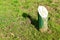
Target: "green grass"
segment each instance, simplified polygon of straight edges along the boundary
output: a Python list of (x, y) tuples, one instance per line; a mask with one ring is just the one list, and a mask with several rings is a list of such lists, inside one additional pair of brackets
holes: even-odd
[[(0, 40), (60, 40), (60, 8), (59, 4), (60, 6), (60, 1), (58, 0), (57, 1), (51, 0), (43, 0), (45, 1), (41, 0), (0, 0)], [(31, 20), (27, 17), (26, 18), (22, 16), (23, 14), (24, 13), (30, 15), (31, 17), (34, 21), (38, 20), (37, 9), (39, 5), (43, 5), (44, 6), (48, 9), (49, 13), (49, 18), (48, 23), (49, 29), (53, 32), (51, 33), (50, 34), (46, 32), (47, 33), (42, 33), (35, 28), (35, 25), (31, 24)], [(38, 26), (38, 25), (37, 24), (37, 26)]]

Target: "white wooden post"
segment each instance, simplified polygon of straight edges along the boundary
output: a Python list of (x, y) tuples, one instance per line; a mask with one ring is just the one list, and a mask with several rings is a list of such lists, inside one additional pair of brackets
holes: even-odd
[(39, 6), (38, 9), (39, 16), (38, 17), (39, 23), (39, 27), (41, 32), (47, 31), (48, 27), (47, 23), (48, 24), (47, 20), (48, 22), (48, 13), (47, 9), (43, 6)]

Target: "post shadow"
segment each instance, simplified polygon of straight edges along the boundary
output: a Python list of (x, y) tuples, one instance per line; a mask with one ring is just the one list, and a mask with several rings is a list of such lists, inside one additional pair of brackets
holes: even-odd
[(33, 18), (28, 14), (27, 13), (23, 13), (22, 16), (25, 18), (29, 18), (31, 22), (31, 24), (35, 26), (35, 27), (39, 32), (39, 25), (38, 20), (37, 20)]

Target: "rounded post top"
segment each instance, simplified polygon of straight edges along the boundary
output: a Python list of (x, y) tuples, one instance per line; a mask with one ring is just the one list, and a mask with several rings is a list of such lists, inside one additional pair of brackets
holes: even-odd
[(48, 13), (47, 9), (43, 6), (39, 6), (38, 9), (39, 15), (43, 18), (47, 18), (48, 14)]

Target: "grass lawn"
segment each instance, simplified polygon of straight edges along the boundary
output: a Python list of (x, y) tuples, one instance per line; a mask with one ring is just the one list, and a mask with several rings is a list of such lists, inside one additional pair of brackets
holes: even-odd
[[(60, 0), (0, 0), (0, 40), (60, 40)], [(43, 5), (44, 6), (48, 9), (49, 13), (48, 20), (48, 26), (51, 31), (43, 33), (42, 33), (35, 28), (39, 26), (37, 24), (38, 16), (37, 9), (39, 5)]]

